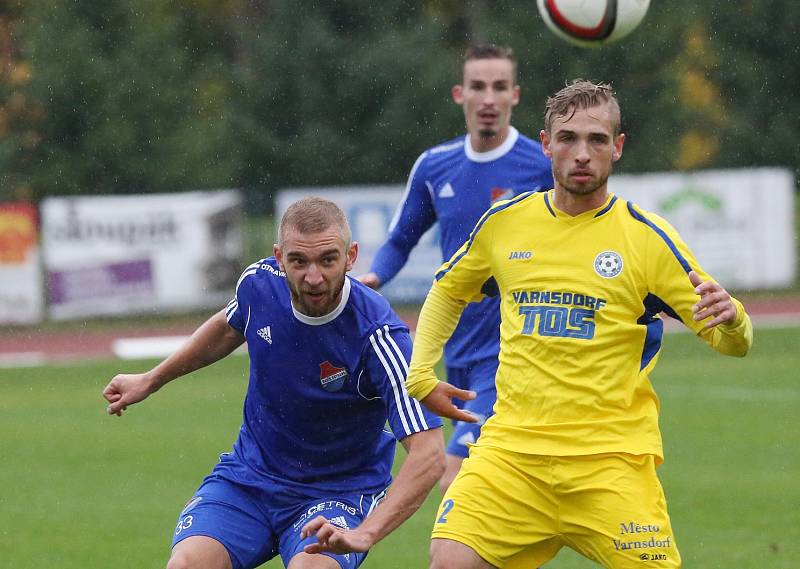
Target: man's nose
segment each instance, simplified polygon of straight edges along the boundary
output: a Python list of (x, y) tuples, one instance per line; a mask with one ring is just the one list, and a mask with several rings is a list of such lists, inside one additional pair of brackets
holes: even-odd
[(316, 263), (311, 263), (308, 268), (305, 274), (305, 281), (312, 285), (316, 285), (320, 284), (323, 280), (322, 272), (319, 267)]
[(575, 159), (577, 162), (586, 163), (590, 161), (590, 155), (587, 142), (579, 142), (578, 145), (576, 154)]

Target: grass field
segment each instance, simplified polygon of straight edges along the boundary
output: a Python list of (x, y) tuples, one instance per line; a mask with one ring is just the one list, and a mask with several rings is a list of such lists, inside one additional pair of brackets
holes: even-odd
[[(24, 369), (0, 369), (0, 446), (4, 460), (0, 472), (0, 567), (19, 569), (139, 569), (164, 567), (176, 515), (221, 453), (229, 449), (237, 432), (246, 380), (246, 358), (232, 357), (210, 368), (172, 384), (121, 418), (106, 416), (100, 390), (115, 372), (145, 370), (152, 362), (104, 362)], [(786, 569), (800, 567), (800, 328), (757, 330), (755, 347), (744, 360), (721, 357), (687, 334), (667, 336), (661, 361), (653, 379), (662, 400), (662, 423), (667, 459), (660, 471), (670, 505), (674, 530), (687, 568)], [(436, 490), (419, 513), (372, 551), (365, 569), (427, 568), (428, 534), (438, 499)], [(595, 566), (565, 549), (547, 568), (577, 569)], [(275, 560), (264, 567), (281, 567)]]

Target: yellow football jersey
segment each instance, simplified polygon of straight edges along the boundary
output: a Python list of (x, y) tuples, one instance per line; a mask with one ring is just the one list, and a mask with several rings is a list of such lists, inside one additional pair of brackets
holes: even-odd
[[(493, 206), (480, 220), (467, 242), (438, 271), (431, 296), (433, 314), (443, 306), (436, 298), (461, 304), (477, 300), (496, 283), (501, 297), (501, 337), (495, 413), (484, 426), (478, 443), (526, 453), (562, 456), (617, 452), (663, 456), (658, 420), (659, 400), (648, 377), (658, 358), (663, 330), (661, 311), (676, 317), (716, 350), (729, 355), (744, 356), (752, 341), (752, 326), (740, 302), (736, 301), (737, 321), (710, 329), (693, 320), (692, 307), (699, 299), (687, 274), (692, 270), (710, 280), (674, 229), (663, 219), (611, 194), (603, 206), (573, 217), (555, 208), (553, 192), (529, 193)], [(420, 398), (432, 390), (431, 377), (439, 347), (429, 345), (434, 334), (418, 330), (408, 384), (409, 392)], [(420, 325), (434, 329), (448, 325), (445, 318), (421, 318)]]

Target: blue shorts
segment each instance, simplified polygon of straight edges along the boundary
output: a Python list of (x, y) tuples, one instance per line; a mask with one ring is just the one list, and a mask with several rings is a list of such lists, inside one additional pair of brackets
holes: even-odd
[[(279, 554), (285, 565), (308, 544), (317, 542), (315, 536), (300, 539), (300, 532), (305, 523), (318, 515), (323, 515), (334, 525), (349, 529), (357, 527), (380, 501), (384, 494), (334, 496), (312, 499), (284, 486), (276, 485), (269, 488), (255, 488), (238, 484), (211, 473), (205, 480), (181, 513), (172, 540), (172, 546), (189, 536), (208, 536), (220, 542), (228, 551), (234, 569), (251, 569), (261, 565)], [(366, 553), (335, 554), (323, 553), (337, 561), (343, 569), (356, 569), (364, 560)]]
[(446, 367), (447, 382), (462, 389), (475, 390), (476, 398), (470, 401), (463, 402), (455, 399), (454, 403), (459, 407), (469, 411), (478, 417), (479, 421), (475, 423), (469, 423), (458, 421), (453, 421), (454, 429), (446, 449), (447, 454), (466, 458), (468, 454), (468, 445), (474, 443), (478, 438), (481, 426), (493, 413), (493, 408), (496, 398), (495, 376), (498, 368), (498, 360), (494, 358), (487, 358), (464, 368)]

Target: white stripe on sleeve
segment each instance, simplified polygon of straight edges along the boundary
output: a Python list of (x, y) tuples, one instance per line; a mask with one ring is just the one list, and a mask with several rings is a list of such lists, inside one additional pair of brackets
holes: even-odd
[[(398, 365), (398, 357), (394, 354), (385, 340), (385, 336), (388, 336), (388, 326), (384, 326), (384, 330), (377, 330), (378, 339), (386, 354), (391, 361), (398, 384), (397, 388), (403, 403), (408, 413), (415, 432), (419, 432), (421, 430), (418, 424), (416, 414), (413, 408), (405, 387), (405, 382), (406, 372)], [(399, 358), (405, 364), (404, 358), (401, 353)], [(407, 366), (403, 366), (405, 367), (407, 371)]]
[(388, 234), (392, 231), (399, 221), (403, 210), (409, 195), (414, 177), (419, 166), (428, 153), (427, 151), (420, 155), (414, 164), (409, 175), (403, 195), (396, 209), (388, 228)]
[(412, 432), (409, 427), (405, 412), (401, 400), (401, 393), (398, 387), (396, 378), (394, 377), (394, 373), (386, 359), (384, 354), (376, 339), (374, 332), (369, 338), (374, 350), (385, 369), (388, 378), (392, 386), (395, 399), (395, 405), (403, 427), (405, 431), (405, 435), (410, 435)]
[[(394, 340), (389, 332), (388, 325), (384, 326), (386, 339), (390, 343), (398, 357), (399, 360), (404, 368), (403, 379), (408, 376), (409, 367), (404, 355)], [(425, 419), (425, 416), (418, 400), (409, 396), (405, 387), (405, 381), (403, 381), (401, 385), (403, 394), (406, 400), (410, 402), (414, 407), (424, 430), (430, 429)]]

